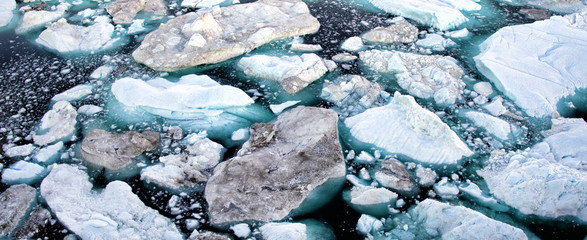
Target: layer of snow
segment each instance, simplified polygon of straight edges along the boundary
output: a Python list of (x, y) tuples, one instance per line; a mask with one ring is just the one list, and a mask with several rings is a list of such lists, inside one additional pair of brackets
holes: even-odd
[(155, 210), (148, 207), (133, 193), (131, 187), (126, 183), (119, 181), (110, 182), (101, 192), (94, 191), (86, 173), (75, 166), (65, 165), (55, 165), (52, 171), (42, 182), (40, 188), (41, 194), (62, 225), (83, 239), (184, 239), (174, 224)]
[(173, 119), (192, 118), (200, 118), (208, 116), (215, 116), (224, 112), (224, 109), (231, 107), (243, 107), (255, 103), (246, 93), (239, 89), (231, 86), (221, 85), (207, 76), (187, 75), (180, 78), (179, 82), (171, 82), (162, 78), (158, 78), (146, 81), (130, 78), (124, 78), (116, 80), (113, 84), (111, 90), (118, 101), (129, 107), (137, 107), (154, 114)]
[(72, 101), (79, 100), (91, 94), (92, 94), (93, 86), (90, 84), (81, 84), (74, 87), (56, 95), (50, 100), (55, 101), (67, 101), (71, 102)]
[(562, 97), (575, 94), (576, 88), (587, 88), (587, 68), (581, 66), (587, 65), (587, 35), (587, 11), (581, 13), (565, 16), (555, 16), (549, 19), (528, 24), (511, 26), (500, 29), (480, 45), (481, 53), (474, 58), (477, 68), (484, 75), (501, 91), (530, 116), (539, 118), (552, 116), (557, 109), (557, 104)]
[(351, 135), (361, 142), (372, 144), (390, 153), (396, 153), (404, 155), (427, 165), (446, 165), (457, 164), (461, 158), (474, 154), (461, 139), (435, 114), (419, 106), (411, 96), (396, 93), (390, 103), (382, 107), (372, 108), (360, 114), (346, 119), (344, 123), (350, 130)]

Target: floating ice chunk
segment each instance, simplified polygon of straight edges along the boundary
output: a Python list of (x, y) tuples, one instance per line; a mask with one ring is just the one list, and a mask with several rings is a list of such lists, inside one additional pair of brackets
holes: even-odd
[(351, 62), (357, 59), (359, 57), (346, 53), (341, 53), (334, 55), (332, 58), (333, 61), (338, 62)]
[(371, 164), (376, 160), (370, 153), (363, 151), (362, 151), (354, 158), (355, 162), (365, 164)]
[(243, 129), (239, 129), (233, 132), (231, 136), (231, 140), (236, 141), (242, 141), (248, 139), (249, 134), (249, 130), (246, 128), (241, 128)]
[(418, 179), (418, 182), (421, 186), (426, 187), (432, 186), (435, 182), (437, 177), (437, 175), (435, 171), (429, 168), (422, 167), (421, 165), (417, 165), (416, 170), (416, 175)]
[(549, 19), (528, 24), (505, 27), (499, 30), (480, 45), (481, 53), (474, 57), (477, 68), (484, 75), (501, 91), (530, 116), (539, 118), (553, 116), (556, 110), (557, 104), (563, 97), (575, 94), (575, 90), (579, 88), (587, 88), (587, 68), (578, 67), (587, 64), (587, 33), (587, 11), (566, 16), (555, 16)]
[[(541, 155), (542, 154), (548, 154), (548, 151), (552, 153), (555, 159), (560, 163), (566, 166), (587, 172), (587, 139), (584, 137), (587, 136), (587, 124), (581, 119), (553, 119), (552, 122), (553, 122), (551, 130), (542, 133), (546, 136), (543, 141), (532, 148), (531, 152)], [(544, 146), (546, 143), (548, 147)]]
[(23, 184), (10, 187), (0, 194), (0, 237), (8, 237), (16, 228), (26, 215), (26, 214), (34, 204), (36, 197), (36, 192), (35, 188)]
[(68, 101), (59, 101), (53, 105), (52, 109), (45, 114), (41, 120), (40, 126), (36, 132), (33, 132), (33, 139), (35, 144), (42, 146), (59, 141), (70, 141), (75, 134), (77, 121), (76, 119), (77, 113), (74, 107)]
[(294, 43), (296, 44), (292, 44), (290, 48), (292, 51), (307, 52), (315, 52), (322, 51), (323, 49), (320, 45), (314, 44), (308, 44)]
[(112, 3), (106, 7), (106, 10), (112, 17), (113, 22), (117, 24), (128, 24), (132, 23), (133, 18), (140, 12), (148, 12), (157, 15), (166, 15), (167, 9), (163, 0), (117, 0)]
[(211, 8), (218, 5), (225, 5), (232, 4), (233, 1), (229, 0), (183, 0), (181, 4), (181, 7), (198, 8)]
[(361, 213), (379, 217), (384, 217), (389, 215), (389, 207), (394, 205), (397, 199), (398, 195), (395, 193), (385, 188), (377, 188), (369, 186), (362, 186), (354, 186), (350, 191), (346, 191), (343, 193), (343, 197), (345, 200), (352, 208)]
[(227, 236), (223, 234), (213, 232), (209, 231), (205, 231), (199, 232), (196, 230), (195, 229), (189, 237), (188, 240), (212, 240), (210, 239), (217, 240), (232, 240), (232, 238)]
[(246, 238), (250, 235), (251, 231), (248, 224), (244, 223), (240, 223), (230, 227), (230, 228), (234, 233), (237, 237), (242, 238)]
[(520, 137), (523, 133), (522, 129), (513, 124), (499, 118), (480, 112), (474, 111), (464, 110), (460, 111), (458, 115), (467, 119), (477, 126), (485, 130), (491, 135), (501, 141), (505, 141), (515, 139)]
[(403, 18), (387, 27), (378, 27), (362, 35), (362, 38), (366, 40), (371, 42), (388, 43), (410, 43), (416, 40), (418, 36), (418, 29), (413, 25), (404, 19)]
[(161, 78), (150, 80), (146, 82), (138, 79), (128, 78), (117, 79), (113, 84), (111, 90), (118, 101), (129, 107), (137, 107), (153, 114), (162, 116), (166, 118), (177, 119), (204, 118), (208, 116), (216, 116), (222, 114), (226, 108), (235, 107), (243, 107), (251, 104), (254, 102), (246, 93), (239, 89), (231, 86), (220, 85), (209, 77), (204, 75), (200, 76), (196, 75), (185, 75), (177, 82), (171, 82)]
[[(218, 7), (202, 11), (188, 13), (171, 20), (146, 36), (138, 49), (133, 52), (134, 59), (138, 62), (160, 71), (174, 71), (200, 65), (217, 63), (248, 52), (273, 40), (302, 35), (316, 32), (320, 25), (317, 19), (311, 15), (306, 4), (302, 1), (280, 0), (263, 0), (250, 3), (238, 4), (226, 7)], [(191, 38), (199, 40), (192, 43)]]
[(547, 1), (525, 0), (498, 0), (501, 2), (517, 6), (530, 6), (538, 8), (547, 9), (551, 11), (559, 13), (568, 14), (580, 12), (586, 9), (585, 3), (580, 0), (555, 0)]
[(67, 101), (69, 102), (79, 100), (91, 94), (92, 94), (93, 86), (90, 84), (80, 84), (61, 93), (54, 96), (51, 100), (56, 102), (59, 101)]
[(27, 156), (31, 154), (36, 148), (33, 144), (25, 144), (27, 145), (13, 146), (9, 146), (7, 149), (5, 145), (4, 152), (4, 154), (8, 157), (18, 157)]
[(410, 1), (398, 0), (369, 0), (374, 6), (386, 12), (396, 15), (402, 16), (411, 19), (424, 25), (432, 26), (441, 30), (447, 30), (455, 28), (469, 20), (461, 11), (476, 11), (481, 9), (481, 5), (471, 0), (435, 0), (431, 1), (423, 0), (414, 0)]
[(88, 180), (88, 175), (77, 167), (68, 165), (55, 165), (50, 174), (42, 181), (40, 188), (41, 194), (61, 224), (83, 239), (131, 239), (135, 238), (170, 239), (183, 239), (182, 235), (171, 221), (145, 205), (133, 192), (129, 185), (120, 181), (111, 182), (99, 193), (92, 190), (92, 185)]
[(490, 83), (488, 82), (479, 82), (473, 85), (473, 89), (479, 94), (486, 97), (491, 96), (489, 95), (493, 94), (493, 89)]
[(453, 31), (444, 33), (446, 34), (444, 35), (450, 38), (457, 39), (459, 39), (468, 38), (471, 34), (467, 28), (463, 28), (463, 29)]
[(400, 87), (406, 90), (412, 95), (426, 99), (433, 99), (438, 105), (447, 106), (453, 105), (460, 97), (465, 85), (462, 79), (463, 74), (463, 70), (457, 65), (457, 61), (451, 57), (436, 55), (423, 55), (394, 51), (369, 50), (360, 53), (360, 58), (370, 69), (380, 72), (394, 74)]
[(108, 22), (102, 21), (97, 21), (92, 25), (86, 27), (70, 24), (63, 18), (54, 23), (48, 24), (47, 29), (42, 32), (37, 39), (36, 42), (48, 48), (62, 53), (83, 52), (92, 52), (105, 50), (112, 46), (116, 42), (120, 40), (120, 38), (112, 38), (114, 31), (114, 26)]
[(80, 107), (79, 108), (77, 112), (80, 114), (88, 115), (92, 115), (102, 111), (103, 109), (104, 108), (94, 105), (84, 105)]
[(419, 106), (415, 101), (413, 97), (396, 93), (390, 103), (382, 107), (372, 108), (358, 115), (348, 118), (344, 122), (353, 137), (362, 142), (374, 145), (390, 153), (397, 153), (402, 154), (426, 165), (433, 165), (437, 167), (457, 164), (461, 158), (474, 154), (461, 139), (435, 114)]
[(13, 16), (13, 12), (16, 8), (17, 5), (15, 0), (5, 0), (1, 2), (0, 3), (0, 27), (3, 27), (9, 24), (12, 20)]
[(362, 214), (357, 223), (357, 227), (356, 228), (359, 233), (364, 235), (368, 235), (372, 233), (372, 232), (376, 232), (383, 228), (383, 223), (379, 220), (377, 219), (372, 216), (366, 214)]
[(52, 164), (57, 161), (60, 156), (60, 152), (64, 149), (64, 145), (63, 142), (57, 142), (57, 143), (45, 147), (39, 150), (40, 151), (36, 154), (35, 154), (33, 158), (35, 161), (44, 165), (48, 165)]
[(22, 184), (34, 184), (41, 180), (45, 176), (46, 172), (44, 167), (37, 164), (32, 163), (24, 161), (19, 161), (2, 170), (2, 182), (9, 185)]
[(23, 34), (45, 27), (46, 24), (57, 20), (65, 16), (66, 12), (70, 6), (68, 3), (63, 3), (56, 7), (55, 11), (47, 11), (41, 10), (39, 11), (35, 10), (27, 11), (23, 17), (22, 24), (18, 26), (14, 31), (18, 34)]
[(91, 79), (104, 79), (108, 78), (114, 69), (114, 67), (109, 65), (104, 65), (99, 67), (92, 72), (90, 76)]
[(403, 194), (411, 195), (416, 192), (418, 188), (412, 181), (408, 173), (402, 163), (395, 159), (391, 158), (386, 160), (381, 163), (381, 168), (376, 171), (375, 176), (375, 180), (380, 183), (382, 187), (390, 188)]
[(450, 182), (448, 182), (448, 178), (444, 177), (438, 183), (434, 184), (433, 188), (437, 195), (438, 194), (441, 198), (446, 199), (456, 199), (458, 196), (459, 192), (460, 192), (458, 188), (454, 183)]
[(451, 239), (528, 239), (524, 232), (520, 229), (499, 221), (494, 220), (474, 210), (461, 206), (452, 206), (446, 203), (439, 202), (431, 199), (426, 199), (418, 204), (411, 212), (416, 221), (420, 221), (426, 233), (434, 238)]
[(276, 114), (278, 114), (282, 112), (286, 109), (296, 105), (297, 104), (301, 102), (302, 101), (286, 101), (286, 102), (279, 104), (272, 104), (270, 105), (270, 109)]
[(333, 81), (325, 81), (320, 97), (325, 100), (334, 103), (336, 107), (335, 109), (344, 116), (348, 116), (358, 114), (371, 107), (386, 100), (384, 96), (387, 94), (378, 83), (372, 82), (361, 76), (357, 75), (344, 75), (337, 78)]
[(299, 56), (289, 56), (277, 57), (265, 55), (256, 55), (249, 57), (245, 57), (238, 61), (238, 66), (248, 75), (271, 80), (279, 82), (285, 91), (291, 94), (294, 94), (301, 90), (314, 81), (320, 78), (329, 70), (324, 60), (315, 54), (310, 53)]
[(354, 36), (356, 37), (352, 37), (344, 41), (341, 46), (341, 49), (352, 52), (357, 51), (358, 51), (364, 48), (364, 45), (362, 40), (361, 37)]
[(500, 116), (508, 112), (508, 111), (503, 105), (503, 99), (500, 97), (494, 97), (491, 102), (486, 104), (482, 106), (482, 108), (489, 112), (491, 115), (496, 116)]
[(459, 190), (464, 196), (472, 199), (476, 202), (484, 206), (490, 207), (494, 210), (499, 211), (508, 211), (509, 207), (503, 205), (494, 198), (484, 193), (477, 184), (470, 182), (466, 182), (468, 183), (463, 183), (458, 186)]
[(436, 51), (443, 51), (447, 48), (449, 48), (455, 46), (456, 44), (455, 42), (449, 39), (447, 39), (438, 34), (432, 33), (434, 34), (427, 34), (425, 38), (420, 40), (416, 41), (416, 45), (425, 48), (430, 49)]
[(263, 236), (263, 239), (270, 240), (292, 239), (293, 240), (307, 240), (306, 229), (306, 225), (299, 223), (283, 223), (269, 223), (265, 224), (259, 228)]
[(142, 33), (147, 31), (148, 30), (144, 25), (145, 20), (143, 19), (134, 19), (132, 23), (128, 28), (128, 34), (133, 35)]

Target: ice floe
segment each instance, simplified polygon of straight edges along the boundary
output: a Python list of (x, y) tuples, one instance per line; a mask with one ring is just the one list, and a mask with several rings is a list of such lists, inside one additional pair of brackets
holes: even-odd
[(114, 23), (119, 24), (128, 24), (132, 23), (134, 17), (140, 12), (146, 12), (162, 16), (166, 15), (167, 9), (163, 0), (117, 0), (112, 3), (106, 7), (106, 11), (112, 16)]
[(0, 3), (0, 27), (2, 27), (6, 26), (11, 22), (14, 15), (13, 11), (15, 10), (17, 5), (15, 0), (5, 0)]
[(36, 42), (52, 50), (62, 53), (73, 53), (78, 52), (91, 53), (104, 50), (114, 46), (115, 43), (121, 40), (120, 38), (113, 38), (114, 26), (106, 21), (97, 21), (93, 24), (87, 27), (69, 24), (66, 20), (62, 18), (56, 22), (47, 25), (47, 29), (42, 32), (37, 39)]
[(417, 28), (406, 20), (400, 17), (400, 18), (394, 20), (394, 23), (387, 27), (378, 27), (363, 34), (362, 38), (370, 42), (385, 43), (409, 43), (413, 42), (417, 39), (418, 35), (418, 28)]
[(0, 237), (8, 237), (16, 228), (25, 216), (36, 200), (36, 192), (35, 188), (23, 184), (10, 187), (0, 194)]
[(23, 18), (22, 23), (14, 30), (18, 34), (24, 34), (39, 29), (44, 28), (47, 23), (53, 22), (65, 16), (66, 12), (69, 8), (71, 4), (64, 3), (55, 7), (54, 11), (38, 10), (32, 10), (25, 12)]
[(58, 141), (69, 141), (76, 135), (77, 113), (74, 107), (68, 101), (59, 101), (53, 105), (52, 109), (45, 114), (41, 120), (40, 125), (37, 131), (33, 133), (33, 139), (35, 144), (42, 146), (57, 142)]

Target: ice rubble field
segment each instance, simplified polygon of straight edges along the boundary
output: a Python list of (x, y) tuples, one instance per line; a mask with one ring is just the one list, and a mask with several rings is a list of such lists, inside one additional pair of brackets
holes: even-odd
[(0, 144), (0, 239), (49, 239), (587, 239), (587, 67), (587, 8), (583, 1), (501, 0), (306, 0), (90, 0), (4, 0), (0, 2)]

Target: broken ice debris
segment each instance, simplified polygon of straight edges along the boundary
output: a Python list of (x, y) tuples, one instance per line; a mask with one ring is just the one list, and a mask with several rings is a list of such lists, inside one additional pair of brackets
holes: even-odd
[(167, 14), (167, 9), (163, 0), (116, 0), (105, 8), (107, 12), (111, 15), (114, 23), (119, 24), (130, 24), (135, 16), (141, 11), (163, 16)]
[(360, 58), (370, 69), (383, 73), (390, 73), (394, 74), (398, 84), (409, 93), (414, 96), (426, 99), (433, 99), (438, 105), (445, 106), (453, 105), (460, 98), (465, 85), (462, 79), (463, 74), (463, 70), (457, 65), (457, 61), (451, 57), (438, 55), (422, 55), (411, 53), (395, 51), (368, 50), (360, 53)]
[(406, 20), (402, 18), (397, 18), (390, 26), (386, 27), (378, 27), (363, 34), (362, 38), (370, 42), (385, 43), (410, 43), (415, 41), (418, 37), (418, 28), (417, 28)]
[(448, 30), (453, 29), (468, 21), (468, 18), (464, 16), (462, 12), (467, 11), (477, 11), (481, 9), (481, 5), (471, 0), (412, 0), (408, 1), (400, 0), (369, 0), (369, 2), (378, 8), (386, 12), (413, 20), (421, 24), (434, 27), (440, 30)]
[(379, 84), (375, 82), (372, 82), (361, 76), (357, 75), (343, 75), (332, 81), (325, 81), (320, 97), (325, 100), (331, 102), (335, 105), (335, 109), (344, 116), (350, 116), (358, 114), (371, 107), (387, 100), (388, 93), (384, 92)]
[(474, 154), (463, 141), (436, 115), (418, 105), (412, 96), (396, 93), (390, 102), (385, 106), (369, 109), (362, 113), (346, 119), (344, 123), (354, 138), (363, 143), (373, 145), (389, 153), (401, 154), (425, 165), (440, 167), (457, 164), (461, 158)]
[(39, 29), (44, 28), (47, 23), (53, 22), (65, 16), (66, 12), (71, 5), (67, 3), (63, 3), (55, 7), (54, 11), (38, 10), (32, 10), (25, 12), (23, 17), (22, 22), (15, 30), (16, 34), (24, 34)]
[(8, 237), (13, 232), (32, 206), (36, 199), (36, 189), (27, 185), (22, 184), (20, 185), (15, 185), (10, 187), (0, 194), (0, 237)]
[(63, 18), (54, 23), (48, 24), (47, 29), (42, 32), (36, 40), (36, 42), (52, 50), (62, 53), (75, 53), (79, 52), (84, 53), (93, 53), (98, 51), (102, 51), (114, 46), (115, 43), (121, 40), (120, 38), (113, 38), (114, 26), (108, 22), (108, 20), (97, 21), (93, 24), (87, 27), (70, 24)]
[(69, 142), (76, 133), (77, 113), (74, 107), (68, 101), (59, 101), (53, 105), (51, 110), (44, 114), (37, 132), (33, 132), (33, 139), (35, 144), (42, 146), (50, 144), (59, 141)]
[(200, 65), (217, 63), (245, 53), (273, 40), (302, 35), (316, 32), (321, 24), (311, 15), (306, 3), (296, 0), (262, 0), (256, 2), (240, 4), (224, 7), (216, 7), (207, 10), (187, 13), (168, 22), (146, 36), (140, 46), (133, 53), (134, 59), (138, 62), (160, 71), (174, 71)]
[(28, 221), (24, 222), (23, 226), (16, 231), (13, 238), (20, 239), (28, 239), (32, 238), (35, 234), (39, 233), (41, 229), (46, 225), (51, 218), (51, 213), (47, 209), (43, 208), (38, 208), (33, 211), (29, 214)]
[(288, 216), (304, 214), (314, 210), (328, 202), (342, 186), (346, 170), (341, 148), (338, 138), (337, 115), (333, 110), (302, 106), (282, 113), (274, 123), (256, 123), (251, 126), (250, 137), (236, 157), (220, 163), (215, 169), (206, 186), (204, 195), (209, 206), (210, 221), (215, 225), (221, 225), (248, 220), (253, 221), (265, 221), (280, 220)]
[(91, 94), (94, 87), (90, 84), (81, 84), (67, 90), (54, 96), (51, 100), (56, 102), (59, 101), (66, 101), (70, 102), (74, 101), (79, 100)]
[(557, 109), (557, 103), (564, 97), (575, 94), (577, 89), (587, 87), (587, 68), (578, 67), (587, 64), (587, 33), (587, 11), (565, 16), (555, 16), (549, 19), (528, 24), (505, 27), (495, 33), (480, 45), (481, 53), (473, 58), (480, 72), (496, 85), (495, 86), (531, 117), (541, 118), (553, 116)]
[(50, 173), (42, 182), (40, 188), (41, 195), (62, 225), (84, 239), (182, 239), (183, 237), (173, 222), (161, 215), (157, 211), (146, 206), (132, 191), (131, 187), (126, 183), (119, 181), (110, 182), (99, 192), (92, 190), (93, 186), (89, 181), (87, 173), (75, 166), (67, 165), (55, 165)]
[(158, 149), (160, 137), (158, 133), (146, 131), (141, 133), (134, 131), (128, 131), (122, 134), (111, 133), (100, 129), (93, 129), (84, 137), (81, 148), (83, 159), (88, 162), (98, 166), (104, 167), (111, 170), (117, 170), (123, 168), (131, 163), (134, 158), (147, 151)]
[(34, 160), (39, 163), (46, 166), (54, 163), (58, 160), (61, 150), (65, 148), (63, 142), (58, 142), (52, 145), (49, 145), (39, 150), (33, 157)]
[(238, 65), (247, 75), (271, 80), (279, 82), (285, 91), (291, 94), (295, 94), (316, 80), (329, 71), (328, 64), (325, 62), (330, 60), (324, 60), (317, 55), (312, 53), (299, 55), (278, 57), (263, 55), (256, 55), (249, 57), (245, 57), (238, 61)]

